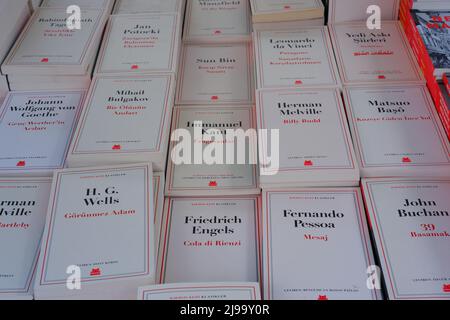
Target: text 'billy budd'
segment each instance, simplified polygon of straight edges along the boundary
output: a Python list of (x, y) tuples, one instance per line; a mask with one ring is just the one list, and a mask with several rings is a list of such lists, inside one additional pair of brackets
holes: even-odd
[[(264, 129), (259, 130), (251, 129), (246, 130), (242, 129), (243, 125), (241, 121), (220, 122), (208, 123), (201, 121), (189, 121), (186, 125), (186, 129), (181, 128), (173, 131), (171, 137), (171, 142), (176, 143), (171, 153), (171, 158), (174, 165), (257, 165), (259, 161), (262, 175), (277, 175), (279, 168), (280, 149), (279, 144), (279, 129), (273, 129), (270, 130)], [(258, 148), (258, 141), (270, 148)], [(266, 154), (263, 153), (267, 150)]]

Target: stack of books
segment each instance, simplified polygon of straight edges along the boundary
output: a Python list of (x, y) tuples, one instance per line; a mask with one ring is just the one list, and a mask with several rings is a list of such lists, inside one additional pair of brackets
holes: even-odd
[(220, 282), (258, 282), (261, 268), (260, 251), (261, 246), (260, 229), (260, 196), (224, 196), (222, 197), (182, 197), (174, 198), (170, 197), (166, 199), (162, 225), (163, 231), (158, 254), (157, 281), (161, 284), (185, 283)]
[(299, 88), (307, 86), (317, 86), (340, 87), (340, 79), (338, 74), (327, 26), (318, 26), (316, 27), (307, 27), (273, 31), (255, 31), (253, 41), (256, 63), (257, 89), (295, 87)]
[(51, 184), (51, 178), (32, 178), (0, 179), (0, 239), (5, 245), (0, 246), (0, 253), (2, 260), (0, 267), (0, 300), (19, 299), (33, 299), (33, 286), (36, 274), (36, 266), (40, 250), (40, 243), (45, 223)]
[[(343, 105), (339, 91), (335, 88), (324, 88), (294, 89), (280, 89), (262, 90), (258, 91), (257, 108), (258, 129), (279, 130), (280, 141), (279, 152), (280, 156), (278, 168), (267, 168), (261, 164), (261, 184), (262, 188), (277, 187), (310, 187), (333, 186), (339, 187), (359, 185), (360, 175)], [(269, 139), (260, 139), (259, 144), (263, 157), (260, 161), (264, 164), (269, 163), (270, 150), (276, 150)]]
[(347, 87), (344, 91), (345, 101), (361, 173), (362, 177), (382, 177), (393, 176), (398, 177), (419, 176), (438, 177), (450, 175), (450, 145), (439, 119), (428, 90), (424, 85), (391, 84), (387, 85)]
[(444, 78), (444, 74), (450, 72), (450, 2), (446, 1), (419, 1), (403, 0), (401, 4), (400, 19), (406, 31), (407, 36), (415, 55), (424, 74), (430, 91), (443, 124), (447, 132), (448, 137), (450, 137), (450, 111), (440, 88), (443, 84)]
[[(30, 16), (30, 11), (27, 0), (20, 0), (14, 1), (4, 0), (0, 0), (0, 31), (1, 29), (0, 38), (0, 64), (4, 61), (11, 47), (14, 43)], [(9, 90), (7, 78), (0, 70), (0, 103), (2, 102)]]
[(317, 190), (297, 189), (266, 189), (263, 193), (262, 231), (263, 235), (263, 272), (264, 298), (270, 300), (377, 300), (382, 298), (381, 292), (368, 287), (367, 267), (375, 264), (361, 194), (359, 188), (322, 188)]
[(319, 26), (324, 25), (324, 6), (321, 0), (299, 0), (295, 1), (285, 0), (250, 0), (252, 12), (252, 20), (254, 30), (276, 30), (306, 26)]
[(4, 137), (0, 141), (0, 176), (15, 176), (19, 175), (34, 176), (52, 176), (53, 170), (65, 168), (66, 164), (66, 158), (71, 140), (78, 121), (85, 95), (84, 91), (42, 91), (38, 92), (12, 92), (8, 94), (0, 110), (0, 136)]
[(91, 76), (104, 27), (109, 13), (105, 8), (82, 8), (81, 29), (67, 29), (67, 17), (66, 8), (54, 7), (41, 7), (36, 10), (6, 59), (2, 66), (2, 72), (8, 75), (8, 79), (12, 90), (48, 90), (87, 89), (90, 84)]
[[(152, 165), (146, 163), (129, 165), (80, 169), (68, 169), (55, 171), (50, 197), (49, 206), (37, 269), (37, 275), (34, 287), (35, 299), (136, 299), (137, 287), (153, 284), (155, 279), (155, 249), (153, 188)], [(70, 275), (79, 277), (73, 287), (67, 285)]]
[(386, 289), (389, 299), (394, 300), (443, 300), (450, 298), (449, 266), (450, 262), (450, 216), (449, 209), (450, 179), (417, 178), (378, 178), (362, 180), (362, 186), (367, 207), (369, 222), (372, 227), (375, 246), (383, 272)]
[(183, 39), (185, 43), (197, 43), (220, 42), (224, 43), (235, 42), (243, 42), (251, 40), (251, 34), (250, 7), (248, 1), (215, 1), (193, 0), (187, 0), (187, 4), (185, 24)]
[(153, 75), (149, 74), (132, 74), (128, 75), (104, 75), (95, 77), (88, 94), (78, 126), (68, 154), (68, 167), (80, 167), (144, 162), (153, 162), (155, 171), (165, 171), (170, 128), (170, 124), (175, 92), (175, 83), (174, 76), (170, 74)]

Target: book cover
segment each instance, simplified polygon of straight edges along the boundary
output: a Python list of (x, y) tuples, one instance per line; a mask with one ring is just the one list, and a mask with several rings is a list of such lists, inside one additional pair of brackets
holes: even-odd
[(330, 31), (343, 85), (362, 84), (377, 84), (385, 82), (419, 83), (423, 83), (424, 79), (410, 48), (399, 21), (384, 21), (381, 30), (368, 30), (366, 24), (357, 22), (331, 25)]
[(260, 265), (259, 260), (259, 250), (260, 244), (259, 229), (260, 201), (259, 197), (254, 196), (250, 197), (190, 198), (167, 198), (165, 203), (162, 240), (158, 265), (158, 283), (164, 284), (171, 283), (224, 282), (258, 282)]
[(368, 8), (373, 5), (379, 6), (382, 21), (398, 20), (399, 9), (400, 5), (400, 0), (360, 0), (356, 1), (352, 0), (330, 0), (328, 8), (328, 24), (361, 21), (366, 21), (372, 14), (367, 13)]
[(2, 259), (0, 266), (0, 299), (32, 299), (33, 295), (32, 285), (34, 280), (36, 266), (39, 253), (40, 243), (44, 228), (51, 185), (51, 178), (22, 178), (10, 179), (0, 178), (0, 241), (4, 244), (0, 248), (0, 255)]
[[(239, 143), (235, 143), (235, 138), (230, 138), (226, 130), (241, 130), (245, 132), (250, 129), (255, 129), (254, 109), (251, 107), (225, 106), (221, 108), (185, 107), (174, 109), (172, 129), (172, 137), (167, 174), (166, 195), (173, 196), (220, 195), (234, 195), (259, 194), (258, 171), (258, 166), (250, 161), (256, 153), (256, 141), (244, 141), (245, 147), (244, 161), (238, 163), (235, 158), (239, 151), (242, 156), (242, 150), (236, 150)], [(234, 149), (232, 165), (227, 161), (232, 155)], [(189, 133), (189, 137), (181, 136), (179, 135)], [(175, 129), (180, 129), (183, 131), (174, 133)], [(192, 147), (193, 150), (186, 149)]]
[(250, 41), (252, 32), (250, 16), (250, 7), (248, 1), (236, 0), (238, 1), (229, 1), (215, 0), (211, 1), (195, 0), (188, 0), (187, 4), (184, 33), (183, 38), (185, 42), (198, 43), (231, 42)]
[[(313, 88), (309, 89), (270, 89), (257, 91), (257, 114), (258, 130), (279, 130), (279, 168), (268, 168), (261, 165), (261, 186), (278, 185), (299, 187), (326, 186), (359, 186), (359, 172), (348, 126), (344, 108), (339, 90), (330, 88)], [(271, 139), (259, 139), (259, 147), (263, 155), (262, 163), (269, 163), (270, 150), (277, 147), (271, 145)]]
[(155, 170), (163, 171), (166, 165), (166, 159), (170, 128), (170, 122), (174, 100), (175, 90), (174, 77), (170, 75), (139, 75), (112, 76), (100, 76), (94, 79), (84, 107), (76, 133), (69, 152), (68, 163), (70, 167), (104, 165), (144, 162), (154, 162)]
[(268, 300), (375, 300), (382, 298), (379, 290), (368, 289), (368, 268), (375, 264), (372, 252), (363, 203), (359, 188), (346, 188), (326, 189), (309, 190), (303, 189), (267, 190), (263, 191), (263, 248), (264, 298)]
[(84, 9), (81, 21), (83, 28), (69, 30), (66, 25), (67, 15), (66, 10), (61, 8), (39, 8), (35, 12), (22, 32), (2, 66), (2, 72), (6, 74), (38, 74), (42, 75), (57, 74), (66, 74), (81, 75), (86, 73), (96, 51), (98, 42), (102, 32), (106, 17), (106, 12), (102, 9)]
[(328, 86), (338, 86), (340, 82), (333, 53), (331, 44), (328, 33), (327, 27), (307, 27), (303, 28), (275, 31), (254, 31), (254, 40), (257, 77), (257, 89), (287, 87), (317, 86), (319, 85)]
[[(37, 299), (60, 298), (136, 299), (137, 287), (153, 284), (155, 278), (153, 181), (151, 164), (134, 164), (136, 165), (62, 170), (56, 171), (54, 175), (49, 207), (38, 266), (38, 274), (35, 284), (35, 295)], [(78, 290), (69, 290), (66, 285), (69, 275), (65, 272), (71, 265), (80, 268), (81, 286)]]
[(113, 74), (134, 73), (157, 72), (176, 72), (178, 60), (179, 45), (181, 34), (180, 16), (175, 13), (162, 13), (160, 14), (142, 14), (120, 15), (111, 16), (105, 34), (97, 63), (95, 72), (98, 74)]
[(76, 91), (61, 91), (57, 92), (12, 92), (8, 94), (0, 110), (0, 137), (10, 137), (10, 139), (0, 139), (0, 171), (2, 175), (11, 175), (20, 174), (50, 176), (53, 170), (64, 168), (70, 142), (76, 127), (84, 98), (85, 93)]
[(254, 77), (252, 48), (250, 44), (243, 43), (241, 44), (187, 44), (183, 46), (181, 57), (181, 63), (177, 89), (177, 105), (201, 105), (232, 104), (249, 105), (254, 103)]
[(362, 184), (372, 231), (383, 271), (384, 280), (390, 300), (424, 300), (431, 299), (435, 300), (450, 299), (450, 253), (448, 249), (450, 245), (450, 219), (449, 208), (450, 180), (421, 178), (399, 179), (364, 179)]
[(175, 301), (179, 300), (208, 301), (245, 300), (261, 300), (259, 283), (246, 283), (227, 282), (225, 283), (202, 283), (180, 284), (172, 284), (158, 285), (139, 288), (138, 300), (161, 300)]
[(130, 14), (153, 13), (176, 13), (180, 14), (184, 12), (185, 0), (116, 0), (116, 4), (114, 10), (114, 14)]
[(450, 176), (450, 145), (436, 113), (433, 103), (426, 87), (419, 85), (400, 85), (348, 87), (343, 90), (349, 119), (362, 176), (367, 177), (394, 176)]

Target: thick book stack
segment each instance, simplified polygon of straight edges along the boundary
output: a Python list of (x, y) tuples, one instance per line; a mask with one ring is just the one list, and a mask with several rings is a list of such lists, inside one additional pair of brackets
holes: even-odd
[(444, 79), (444, 74), (450, 70), (450, 46), (449, 42), (450, 34), (450, 26), (449, 22), (450, 12), (450, 2), (446, 1), (420, 1), (404, 0), (401, 2), (400, 19), (405, 29), (407, 36), (412, 48), (426, 79), (428, 87), (430, 91), (439, 114), (448, 136), (450, 139), (450, 113), (443, 101), (443, 97), (440, 88)]
[(252, 20), (254, 30), (269, 30), (273, 31), (306, 26), (319, 26), (324, 25), (324, 6), (321, 0), (299, 0), (295, 1), (285, 0), (250, 0), (252, 12)]
[(49, 90), (88, 89), (90, 82), (91, 76), (106, 20), (109, 13), (106, 8), (82, 8), (81, 29), (69, 29), (66, 22), (67, 18), (66, 8), (54, 7), (41, 7), (36, 10), (6, 59), (2, 66), (2, 72), (8, 75), (8, 79), (12, 90)]
[[(260, 299), (259, 283), (261, 270), (260, 257), (260, 192), (258, 166), (256, 161), (257, 147), (256, 136), (246, 134), (256, 128), (255, 107), (254, 61), (251, 40), (250, 5), (248, 1), (210, 1), (188, 0), (186, 6), (186, 17), (176, 98), (176, 107), (173, 113), (169, 158), (167, 168), (165, 209), (160, 223), (158, 256), (157, 281), (161, 286), (141, 289), (138, 298), (146, 300), (159, 299), (173, 299), (180, 295), (186, 299), (214, 299), (219, 296), (223, 299)], [(235, 145), (235, 138), (227, 135), (229, 129), (243, 133), (245, 148), (244, 161), (236, 163), (235, 158), (242, 159)], [(214, 296), (209, 288), (214, 283)]]
[[(399, 1), (363, 1), (358, 4), (348, 1), (330, 0), (329, 17), (330, 31), (342, 81), (345, 104), (356, 153), (357, 160), (363, 180), (362, 185), (371, 234), (382, 272), (382, 285), (389, 299), (449, 299), (448, 267), (449, 257), (444, 247), (448, 245), (449, 216), (447, 198), (450, 174), (450, 145), (433, 104), (433, 100), (425, 84), (423, 75), (406, 35), (410, 37), (410, 31), (405, 32), (397, 20)], [(368, 30), (363, 8), (371, 4), (380, 5), (383, 15), (381, 29)], [(351, 4), (356, 10), (349, 10)]]
[[(15, 1), (5, 0), (0, 0), (0, 31), (1, 29), (0, 38), (0, 64), (4, 61), (11, 47), (14, 43), (30, 16), (30, 12), (27, 0), (19, 0)], [(7, 77), (0, 70), (0, 104), (8, 92), (9, 88)]]

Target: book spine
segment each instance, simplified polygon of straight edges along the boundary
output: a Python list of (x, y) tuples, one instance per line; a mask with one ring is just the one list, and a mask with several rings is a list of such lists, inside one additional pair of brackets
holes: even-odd
[(418, 30), (413, 17), (411, 14), (411, 10), (413, 6), (413, 0), (402, 0), (400, 8), (400, 20), (404, 28), (406, 35), (415, 55), (417, 60), (426, 80), (428, 89), (429, 89), (439, 115), (446, 130), (448, 136), (450, 137), (450, 130), (448, 110), (445, 100), (442, 94), (434, 74), (435, 68), (421, 35)]

